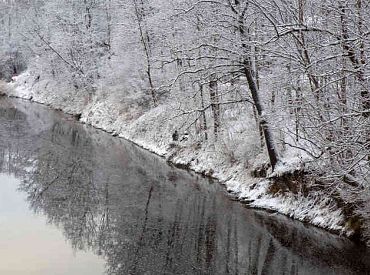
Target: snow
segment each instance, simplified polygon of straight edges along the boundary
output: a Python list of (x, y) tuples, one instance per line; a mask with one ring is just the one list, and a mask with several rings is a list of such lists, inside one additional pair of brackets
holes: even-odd
[(270, 174), (270, 177), (277, 177), (286, 173), (289, 172), (302, 170), (302, 169), (307, 162), (311, 161), (311, 158), (306, 154), (302, 151), (299, 150), (295, 148), (290, 148), (289, 146), (284, 152), (276, 166), (273, 173)]
[[(56, 84), (40, 82), (33, 84), (29, 73), (25, 73), (13, 79), (9, 86), (8, 95), (28, 99), (48, 105), (56, 109), (62, 109), (65, 113), (81, 114), (81, 122), (86, 123), (133, 142), (141, 147), (166, 158), (169, 162), (187, 167), (192, 170), (218, 179), (235, 198), (246, 203), (251, 207), (272, 210), (296, 219), (343, 234), (350, 235), (352, 231), (345, 227), (345, 218), (342, 212), (330, 198), (323, 199), (322, 193), (312, 194), (306, 197), (302, 194), (285, 193), (270, 194), (269, 189), (270, 179), (259, 178), (253, 178), (250, 173), (252, 168), (266, 161), (265, 156), (258, 155), (257, 158), (252, 152), (258, 142), (258, 138), (241, 139), (241, 135), (247, 135), (249, 131), (244, 121), (235, 116), (233, 122), (225, 136), (230, 138), (226, 144), (221, 142), (198, 144), (192, 141), (197, 140), (194, 136), (190, 142), (172, 142), (171, 136), (175, 126), (182, 119), (171, 116), (173, 109), (171, 104), (166, 104), (144, 111), (132, 111), (122, 110), (123, 103), (113, 98), (95, 99), (88, 103), (82, 99), (78, 100), (67, 93), (49, 93), (56, 88)], [(284, 173), (300, 169), (309, 157), (293, 149), (288, 149), (270, 177), (278, 176)], [(229, 115), (234, 115), (231, 111)]]

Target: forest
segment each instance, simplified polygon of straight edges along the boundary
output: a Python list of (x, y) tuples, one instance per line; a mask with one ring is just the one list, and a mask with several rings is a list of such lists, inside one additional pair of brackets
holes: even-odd
[(83, 122), (129, 140), (164, 157), (170, 162), (220, 180), (231, 194), (253, 207), (271, 209), (300, 220), (350, 236), (361, 235), (366, 241), (370, 238), (370, 2), (366, 0), (47, 0), (2, 0), (0, 7), (0, 93), (33, 100), (74, 115)]

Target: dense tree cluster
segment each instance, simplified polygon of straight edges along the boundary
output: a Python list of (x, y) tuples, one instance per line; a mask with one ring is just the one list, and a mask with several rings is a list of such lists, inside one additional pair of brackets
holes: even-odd
[(238, 125), (252, 121), (255, 125), (252, 136), (258, 140), (258, 152), (266, 152), (272, 168), (285, 161), (284, 152), (294, 149), (307, 160), (310, 168), (335, 190), (345, 190), (346, 196), (356, 194), (355, 199), (363, 200), (369, 184), (370, 138), (370, 94), (369, 90), (370, 2), (363, 0), (132, 0), (59, 0), (41, 1), (7, 0), (0, 2), (0, 77), (8, 78), (26, 68), (37, 79), (48, 78), (74, 89), (89, 102), (119, 93), (121, 98), (133, 93), (145, 108), (159, 108), (167, 103), (175, 107), (172, 116), (182, 116), (184, 123), (175, 127), (181, 132), (190, 132), (196, 141), (202, 143), (221, 142), (229, 145), (233, 134), (238, 132)]

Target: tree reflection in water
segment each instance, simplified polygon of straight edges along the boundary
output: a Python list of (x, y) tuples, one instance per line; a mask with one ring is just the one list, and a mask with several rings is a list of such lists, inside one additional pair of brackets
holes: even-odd
[(0, 172), (12, 173), (23, 180), (19, 190), (27, 193), (30, 206), (34, 211), (44, 214), (49, 222), (59, 226), (74, 249), (90, 250), (106, 259), (107, 274), (366, 274), (370, 269), (369, 254), (366, 250), (338, 237), (280, 216), (247, 209), (240, 204), (230, 200), (219, 185), (189, 173), (168, 166), (163, 160), (136, 147), (130, 143), (111, 137), (107, 134), (78, 124), (57, 113), (40, 106), (15, 100), (0, 99), (0, 137), (2, 141), (0, 148)]

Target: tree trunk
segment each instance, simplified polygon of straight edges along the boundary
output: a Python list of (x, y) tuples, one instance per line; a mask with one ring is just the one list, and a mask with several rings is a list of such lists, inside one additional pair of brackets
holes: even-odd
[[(299, 37), (297, 40), (297, 49), (300, 55), (304, 65), (307, 76), (309, 80), (310, 86), (313, 93), (317, 102), (320, 102), (321, 96), (321, 91), (319, 82), (317, 78), (312, 72), (312, 64), (310, 54), (306, 43), (306, 39), (304, 34), (303, 31), (299, 31)], [(298, 0), (298, 22), (300, 26), (304, 26), (305, 24), (304, 12), (305, 8), (306, 1), (304, 0)]]
[(266, 145), (272, 170), (274, 169), (278, 161), (278, 157), (273, 139), (273, 137), (267, 121), (263, 116), (263, 111), (262, 102), (260, 101), (258, 89), (255, 81), (253, 77), (253, 74), (247, 60), (244, 60), (244, 70), (248, 83), (248, 84), (257, 112), (259, 118), (259, 122), (264, 134), (265, 140)]
[(144, 7), (143, 6), (144, 4), (141, 0), (141, 7), (138, 7), (137, 0), (133, 0), (135, 9), (135, 12), (137, 20), (140, 37), (143, 46), (147, 64), (146, 73), (148, 78), (150, 94), (152, 98), (154, 106), (158, 105), (157, 95), (154, 86), (152, 77), (151, 60), (150, 42), (149, 35), (146, 29), (143, 25), (143, 20), (144, 22), (145, 15), (143, 11)]
[[(360, 44), (360, 58), (357, 57), (356, 51), (353, 47), (349, 42), (350, 38), (349, 34), (348, 25), (347, 8), (344, 2), (340, 2), (339, 7), (340, 17), (342, 32), (342, 45), (344, 50), (352, 65), (356, 71), (356, 76), (360, 83), (361, 89), (360, 93), (363, 115), (366, 118), (370, 117), (370, 95), (368, 82), (366, 79), (363, 66), (365, 62), (366, 64), (365, 56), (363, 56), (363, 50)], [(360, 17), (359, 26), (359, 31), (362, 31), (362, 20)], [(361, 2), (356, 4), (361, 8)]]
[[(265, 141), (272, 170), (274, 169), (278, 161), (278, 157), (275, 146), (272, 133), (265, 117), (264, 118), (262, 103), (259, 97), (259, 90), (255, 78), (252, 67), (252, 63), (249, 57), (251, 53), (250, 48), (246, 43), (246, 41), (249, 41), (248, 37), (248, 31), (244, 23), (244, 13), (238, 15), (238, 30), (240, 34), (241, 42), (241, 46), (244, 52), (243, 61), (243, 65), (244, 73), (247, 79), (248, 84), (257, 113), (259, 120), (259, 124), (262, 129)], [(236, 5), (240, 8), (240, 2), (236, 0)]]
[(203, 90), (203, 86), (204, 85), (200, 84), (200, 96), (201, 98), (202, 118), (201, 126), (204, 133), (204, 137), (206, 141), (208, 140), (207, 125), (206, 114), (204, 108), (205, 108), (204, 97)]
[(215, 140), (219, 139), (218, 138), (220, 123), (220, 107), (219, 102), (218, 85), (217, 80), (214, 79), (214, 77), (212, 78), (209, 84), (210, 99), (211, 101), (211, 107), (213, 115), (214, 121), (214, 132)]

